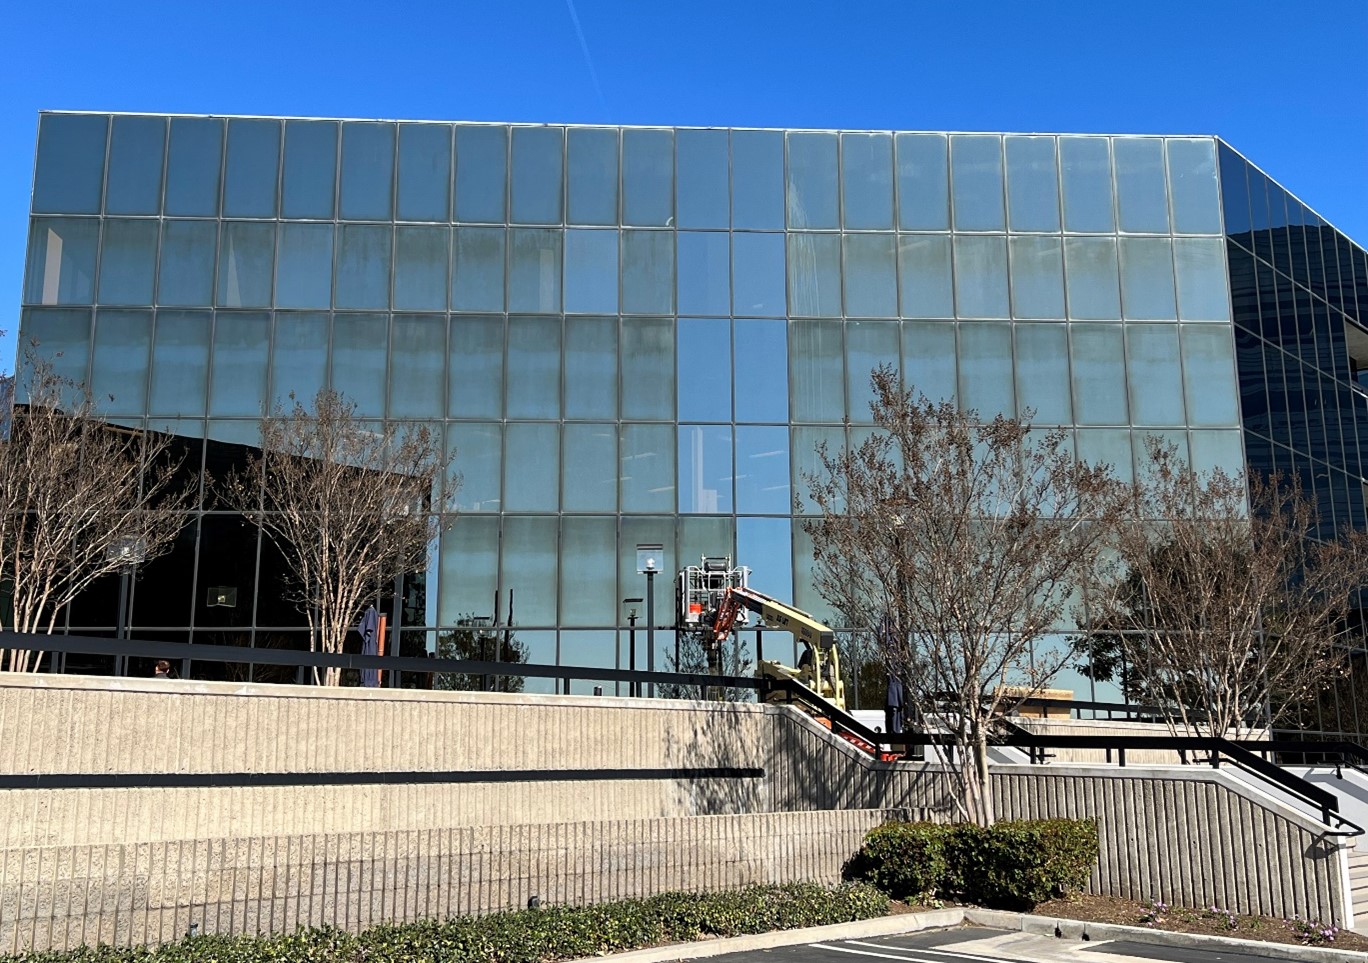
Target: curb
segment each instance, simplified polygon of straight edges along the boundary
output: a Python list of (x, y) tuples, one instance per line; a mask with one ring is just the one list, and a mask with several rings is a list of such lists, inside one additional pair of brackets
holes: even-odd
[(1353, 951), (1196, 934), (1178, 933), (1117, 924), (1097, 923), (976, 908), (949, 908), (927, 912), (901, 914), (862, 921), (668, 945), (602, 956), (595, 959), (615, 963), (668, 963), (819, 942), (906, 934), (928, 929), (948, 928), (967, 923), (1007, 932), (1016, 931), (1068, 941), (1099, 941), (1122, 940), (1160, 946), (1201, 948), (1211, 950), (1237, 950), (1273, 959), (1294, 960), (1303, 963), (1364, 963), (1365, 953)]
[(1096, 941), (1121, 940), (1155, 945), (1245, 952), (1270, 958), (1303, 961), (1307, 963), (1363, 963), (1367, 957), (1363, 952), (1324, 947), (1305, 946), (1199, 934), (1178, 933), (1128, 925), (1089, 922), (984, 909), (966, 908), (963, 914), (965, 922), (992, 928), (1050, 937), (1058, 935), (1061, 940), (1081, 941), (1085, 939)]
[(617, 963), (673, 963), (677, 961), (699, 959), (732, 953), (768, 949), (824, 941), (904, 934), (921, 930), (956, 926), (964, 920), (962, 909), (954, 908), (920, 913), (911, 913), (880, 917), (869, 920), (812, 927), (662, 946), (608, 955), (595, 959)]

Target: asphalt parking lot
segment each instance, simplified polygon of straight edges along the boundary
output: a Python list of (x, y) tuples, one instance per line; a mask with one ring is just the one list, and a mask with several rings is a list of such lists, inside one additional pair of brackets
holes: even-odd
[(975, 927), (957, 928), (859, 940), (842, 940), (716, 956), (712, 960), (727, 963), (876, 963), (887, 960), (899, 960), (905, 963), (1099, 963), (1130, 963), (1134, 961), (1162, 961), (1166, 963), (1266, 963), (1290, 959), (1282, 946), (1272, 944), (1256, 953), (1219, 951), (1179, 946), (1158, 946), (1126, 941), (1095, 941), (1067, 940)]

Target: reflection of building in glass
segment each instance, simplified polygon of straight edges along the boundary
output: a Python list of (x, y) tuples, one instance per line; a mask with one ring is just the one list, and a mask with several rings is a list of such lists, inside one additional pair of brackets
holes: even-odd
[[(233, 445), (251, 444), (263, 406), (331, 383), (371, 417), (439, 422), (463, 472), (462, 519), (441, 545), (422, 605), (410, 605), (409, 624), (446, 629), (511, 588), (530, 661), (615, 666), (626, 643), (625, 598), (644, 591), (632, 553), (637, 542), (664, 544), (666, 572), (704, 555), (730, 555), (755, 569), (755, 587), (825, 616), (806, 576), (809, 549), (792, 517), (819, 442), (838, 445), (869, 432), (868, 371), (894, 361), (923, 392), (987, 412), (1035, 410), (1037, 423), (1070, 427), (1080, 456), (1111, 461), (1130, 474), (1147, 434), (1173, 441), (1198, 465), (1296, 470), (1319, 495), (1326, 524), (1365, 524), (1360, 434), (1368, 447), (1368, 332), (1368, 255), (1215, 138), (612, 128), (45, 114), (40, 129), (22, 327), (67, 373), (89, 381), (112, 420), (175, 432), (209, 472)], [(133, 633), (148, 637), (218, 634), (224, 609), (204, 605), (206, 587), (235, 584), (213, 568), (227, 550), (242, 560), (235, 629), (250, 641), (298, 629), (271, 596), (270, 548), (209, 505), (173, 558), (156, 563), (179, 579), (175, 592), (150, 592), (147, 573), (132, 612)], [(112, 628), (115, 611), (91, 603), (71, 613), (71, 628)], [(668, 611), (668, 578), (656, 605)]]

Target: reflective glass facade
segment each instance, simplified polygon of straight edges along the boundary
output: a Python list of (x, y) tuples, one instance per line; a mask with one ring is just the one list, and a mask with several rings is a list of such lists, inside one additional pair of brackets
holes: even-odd
[[(207, 469), (253, 440), (263, 407), (331, 385), (356, 401), (365, 417), (440, 424), (464, 479), (456, 523), (404, 617), (415, 628), (448, 628), (514, 594), (514, 617), (537, 662), (625, 666), (626, 598), (645, 594), (633, 549), (641, 541), (664, 545), (666, 573), (705, 554), (729, 554), (753, 568), (757, 588), (823, 614), (806, 574), (810, 550), (795, 519), (819, 441), (839, 446), (870, 431), (868, 372), (891, 361), (928, 397), (952, 397), (984, 414), (1036, 411), (1036, 423), (1069, 427), (1080, 457), (1108, 460), (1129, 475), (1149, 433), (1175, 442), (1199, 467), (1261, 465), (1326, 467), (1335, 519), (1363, 520), (1357, 432), (1368, 429), (1343, 332), (1367, 298), (1364, 254), (1211, 137), (1137, 137), (527, 126), (46, 113), (41, 120), (22, 325), (63, 372), (89, 382), (115, 421), (175, 432)], [(208, 585), (240, 587), (232, 630), (250, 643), (298, 632), (298, 619), (274, 601), (269, 549), (235, 519), (206, 510), (167, 567), (182, 573), (184, 599), (136, 599), (134, 635), (224, 633), (224, 612), (202, 605)], [(71, 628), (110, 629), (115, 610), (91, 603), (72, 612)], [(672, 584), (657, 580), (657, 623), (671, 621)], [(216, 570), (229, 550), (258, 562)]]

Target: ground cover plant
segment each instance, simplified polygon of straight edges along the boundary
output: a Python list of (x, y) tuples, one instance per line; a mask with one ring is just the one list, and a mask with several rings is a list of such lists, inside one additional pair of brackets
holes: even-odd
[(334, 928), (299, 929), (296, 933), (267, 936), (197, 936), (151, 948), (85, 947), (71, 951), (0, 956), (0, 963), (279, 963), (304, 960), (314, 963), (533, 963), (589, 957), (656, 945), (862, 920), (887, 915), (889, 899), (868, 884), (843, 884), (832, 889), (813, 883), (758, 885), (721, 893), (673, 893), (584, 907), (556, 907), (376, 926), (356, 935)]

